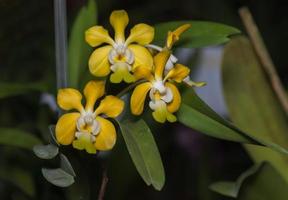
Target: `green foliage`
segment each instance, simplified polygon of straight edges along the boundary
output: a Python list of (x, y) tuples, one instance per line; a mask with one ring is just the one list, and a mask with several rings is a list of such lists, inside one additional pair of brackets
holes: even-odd
[[(230, 115), (233, 122), (244, 131), (251, 133), (256, 137), (260, 137), (266, 140), (279, 144), (284, 147), (288, 148), (288, 128), (287, 117), (272, 89), (253, 49), (249, 41), (244, 37), (237, 37), (230, 42), (225, 48), (222, 68), (224, 92)], [(287, 156), (278, 153), (270, 150), (255, 146), (249, 145), (244, 145), (255, 162), (268, 161), (278, 170), (288, 183)]]
[(0, 179), (6, 181), (11, 184), (17, 187), (18, 188), (27, 195), (31, 197), (34, 197), (35, 195), (35, 184), (31, 172), (18, 167), (7, 166), (3, 166), (3, 163), (0, 168)]
[(227, 181), (221, 181), (214, 183), (210, 186), (210, 189), (223, 195), (235, 198), (237, 198), (241, 187), (245, 180), (256, 173), (260, 168), (261, 166), (261, 164), (256, 164), (240, 175), (235, 182)]
[(35, 91), (40, 92), (47, 91), (47, 87), (44, 82), (26, 83), (13, 83), (1, 82), (0, 85), (0, 99), (2, 98), (13, 97), (15, 96), (24, 94)]
[(67, 187), (73, 184), (74, 182), (74, 177), (68, 173), (64, 171), (65, 170), (59, 168), (55, 169), (50, 169), (42, 168), (42, 173), (46, 180), (51, 183), (59, 187)]
[(128, 150), (131, 157), (139, 173), (148, 186), (152, 184), (155, 189), (161, 190), (164, 185), (165, 181), (165, 174), (164, 170), (159, 151), (156, 144), (152, 134), (148, 126), (143, 119), (136, 122), (128, 121), (128, 120), (120, 123), (120, 128)]
[(43, 143), (35, 136), (31, 134), (19, 129), (7, 128), (0, 128), (0, 145), (7, 145), (12, 146), (19, 147), (31, 150), (34, 146), (35, 145)]
[(269, 200), (273, 199), (282, 200), (287, 200), (288, 192), (287, 188), (288, 186), (286, 182), (274, 168), (268, 163), (260, 164), (255, 165), (240, 175), (236, 182), (218, 182), (213, 184), (210, 188), (214, 191), (224, 195), (242, 200)]
[(218, 115), (196, 95), (196, 93), (192, 89), (187, 91), (187, 93), (182, 103), (178, 112), (177, 113), (177, 117), (180, 122), (189, 127), (199, 131), (210, 136), (222, 139), (238, 142), (256, 144), (266, 146), (276, 151), (286, 154), (288, 153), (287, 149), (284, 148), (279, 145), (268, 139), (264, 139), (261, 137), (253, 135), (248, 132), (244, 132), (239, 129), (223, 119)]
[(212, 22), (200, 21), (175, 21), (173, 22), (168, 22), (157, 24), (155, 26), (155, 34), (154, 43), (160, 46), (164, 46), (166, 39), (168, 31), (173, 31), (178, 27), (187, 23), (192, 25), (186, 32), (181, 35), (181, 39), (178, 43), (181, 47), (185, 47), (196, 48), (205, 47), (213, 45), (217, 45), (225, 43), (229, 41), (229, 36), (241, 33), (239, 30), (233, 27), (222, 24)]
[(60, 161), (61, 169), (62, 169), (71, 175), (75, 177), (76, 175), (76, 174), (70, 162), (67, 157), (63, 154), (61, 152), (60, 157)]
[(68, 76), (69, 86), (75, 88), (79, 87), (79, 81), (81, 77), (87, 68), (88, 67), (87, 62), (92, 49), (85, 41), (85, 31), (92, 26), (97, 24), (97, 6), (94, 0), (89, 0), (86, 6), (83, 6), (80, 11), (74, 22), (70, 35), (68, 49)]
[(49, 145), (36, 145), (33, 147), (33, 151), (37, 157), (38, 157), (42, 159), (51, 159), (55, 157), (58, 153), (59, 151), (58, 147), (52, 144), (47, 144)]

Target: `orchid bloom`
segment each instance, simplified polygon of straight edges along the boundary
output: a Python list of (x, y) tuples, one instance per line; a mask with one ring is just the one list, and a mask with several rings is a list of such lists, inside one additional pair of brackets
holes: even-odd
[[(153, 59), (148, 49), (144, 46), (149, 44), (154, 39), (154, 28), (146, 24), (142, 23), (136, 25), (130, 30), (130, 34), (126, 40), (125, 37), (125, 29), (129, 21), (128, 14), (123, 10), (112, 11), (110, 18), (110, 23), (114, 29), (115, 33), (114, 41), (110, 36), (107, 30), (100, 26), (94, 26), (88, 29), (85, 33), (85, 38), (88, 44), (93, 47), (97, 47), (91, 55), (89, 61), (89, 67), (90, 71), (94, 76), (101, 77), (108, 76), (112, 70), (110, 81), (117, 84), (123, 80), (128, 83), (134, 82), (135, 78), (132, 74), (135, 68), (141, 65), (152, 69)], [(106, 44), (100, 48), (99, 46), (103, 44)]]
[(116, 141), (116, 131), (113, 123), (106, 119), (104, 117), (114, 118), (118, 116), (122, 111), (124, 107), (124, 102), (120, 99), (111, 95), (105, 97), (100, 101), (99, 106), (95, 109), (95, 104), (98, 99), (104, 95), (105, 86), (103, 81), (89, 81), (84, 88), (84, 95), (86, 99), (86, 103), (85, 107), (81, 104), (82, 96), (78, 90), (70, 88), (66, 88), (58, 90), (57, 101), (58, 105), (64, 110), (68, 111), (74, 109), (78, 111), (67, 113), (60, 117), (56, 125), (56, 138), (59, 143), (63, 145), (68, 145), (72, 144), (74, 148), (81, 150), (85, 149), (89, 153), (94, 154), (98, 149), (103, 151), (112, 149)]
[(134, 73), (137, 79), (142, 79), (147, 80), (143, 83), (141, 83), (135, 87), (131, 97), (131, 101), (130, 105), (132, 113), (135, 115), (140, 115), (143, 111), (145, 100), (148, 93), (150, 98), (149, 107), (153, 110), (152, 114), (154, 118), (157, 122), (163, 123), (167, 120), (170, 122), (174, 122), (177, 120), (175, 115), (172, 114), (179, 109), (181, 101), (181, 96), (177, 88), (173, 83), (174, 82), (181, 83), (184, 78), (190, 73), (190, 69), (180, 64), (176, 64), (165, 76), (164, 73), (165, 66), (170, 56), (170, 53), (168, 49), (164, 49), (154, 57), (154, 66), (153, 70), (147, 70), (147, 68), (137, 67)]
[[(190, 28), (191, 25), (189, 24), (184, 24), (173, 31), (169, 31), (168, 34), (166, 41), (165, 47), (163, 48), (156, 45), (150, 44), (146, 46), (159, 52), (166, 48), (167, 49), (171, 50), (174, 44), (180, 39), (180, 35)], [(176, 58), (173, 54), (171, 54), (165, 66), (165, 74), (167, 74), (172, 68), (176, 66), (175, 64), (178, 62), (177, 56)], [(184, 80), (182, 81), (190, 86), (202, 87), (203, 86), (207, 83), (203, 82), (195, 82), (191, 80), (189, 74), (183, 79)]]

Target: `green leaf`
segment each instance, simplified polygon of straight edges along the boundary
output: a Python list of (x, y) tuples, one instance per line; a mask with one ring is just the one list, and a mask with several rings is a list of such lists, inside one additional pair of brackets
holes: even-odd
[(35, 183), (32, 176), (30, 171), (27, 171), (23, 169), (17, 167), (5, 166), (2, 164), (1, 163), (0, 172), (0, 179), (8, 182), (12, 184), (18, 188), (26, 194), (31, 197), (34, 197), (35, 195)]
[(97, 25), (97, 6), (95, 0), (89, 0), (86, 6), (83, 6), (80, 11), (74, 22), (69, 39), (68, 56), (69, 70), (68, 68), (69, 79), (68, 77), (69, 82), (69, 86), (74, 87), (78, 87), (80, 77), (88, 67), (87, 65), (89, 56), (91, 54), (92, 48), (86, 43), (85, 38), (85, 31), (92, 26)]
[(67, 187), (73, 184), (74, 182), (74, 177), (63, 170), (59, 168), (55, 169), (50, 169), (42, 168), (42, 173), (45, 179), (52, 184), (59, 187)]
[(215, 183), (211, 185), (210, 189), (223, 195), (239, 199), (240, 200), (269, 200), (273, 199), (282, 200), (286, 200), (288, 195), (288, 186), (284, 179), (280, 175), (268, 162), (263, 164), (258, 164), (254, 166), (244, 173), (238, 178), (236, 182), (221, 182)]
[[(224, 94), (231, 118), (234, 123), (243, 130), (252, 134), (256, 137), (260, 137), (266, 140), (279, 144), (284, 147), (288, 148), (288, 128), (287, 117), (278, 100), (259, 62), (249, 41), (244, 37), (237, 37), (232, 39), (230, 43), (226, 46), (224, 51), (222, 68), (223, 78)], [(255, 146), (249, 145), (244, 145), (253, 159), (256, 163), (264, 161), (268, 161), (278, 170), (288, 183), (288, 160), (287, 156), (278, 153), (270, 150)]]
[(52, 144), (47, 144), (49, 145), (36, 145), (33, 147), (33, 151), (36, 156), (42, 159), (51, 159), (55, 157), (58, 153), (59, 151), (58, 147)]
[(0, 145), (7, 145), (24, 148), (27, 149), (32, 150), (34, 146), (38, 144), (42, 144), (42, 143), (38, 138), (33, 135), (22, 130), (10, 128), (0, 128)]
[(149, 128), (143, 119), (136, 122), (126, 120), (120, 123), (120, 128), (128, 150), (131, 157), (139, 173), (147, 185), (153, 185), (156, 190), (161, 190), (164, 185), (165, 181), (165, 174), (161, 158), (156, 144), (152, 134)]
[(153, 43), (160, 46), (164, 46), (165, 44), (168, 31), (173, 31), (178, 27), (184, 24), (191, 24), (191, 27), (184, 33), (180, 36), (180, 40), (177, 44), (182, 47), (197, 48), (209, 46), (213, 45), (217, 45), (225, 43), (229, 41), (229, 36), (241, 33), (238, 29), (230, 26), (218, 23), (202, 21), (174, 21), (172, 22), (161, 23), (155, 25), (155, 35)]
[(200, 99), (192, 89), (187, 91), (188, 95), (184, 93), (183, 103), (182, 103), (178, 112), (177, 113), (177, 117), (179, 122), (189, 127), (208, 135), (216, 138), (238, 142), (248, 143), (266, 146), (276, 151), (286, 154), (288, 154), (288, 150), (284, 148), (279, 145), (274, 143), (269, 140), (266, 140), (260, 137), (257, 137), (249, 133), (243, 131), (239, 129), (229, 122), (222, 118)]
[(28, 83), (16, 83), (0, 82), (0, 99), (3, 98), (11, 97), (19, 95), (21, 95), (35, 91), (40, 92), (42, 92), (47, 91), (47, 87), (44, 82)]
[(49, 125), (48, 127), (51, 138), (50, 137), (50, 142), (55, 145), (57, 146), (61, 146), (60, 145), (57, 140), (56, 138), (55, 131), (56, 126), (54, 125)]
[(243, 183), (246, 179), (254, 174), (259, 170), (262, 165), (263, 164), (256, 164), (246, 171), (241, 174), (237, 179), (236, 182), (226, 181), (222, 181), (214, 183), (210, 186), (210, 189), (215, 192), (217, 192), (223, 195), (235, 198), (238, 197), (238, 194)]
[(75, 177), (76, 177), (76, 174), (70, 162), (67, 157), (63, 154), (61, 152), (60, 157), (61, 161), (60, 159), (61, 169), (62, 169), (71, 175)]

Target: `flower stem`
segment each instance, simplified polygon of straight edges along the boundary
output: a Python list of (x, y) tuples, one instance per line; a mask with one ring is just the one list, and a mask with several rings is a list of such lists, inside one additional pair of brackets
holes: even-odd
[(116, 96), (120, 98), (128, 92), (138, 85), (142, 83), (146, 82), (148, 81), (141, 79), (143, 80), (140, 80), (132, 84), (125, 88), (116, 95)]
[(251, 13), (247, 7), (243, 7), (239, 9), (239, 14), (245, 27), (250, 39), (256, 53), (257, 54), (260, 61), (264, 70), (268, 76), (270, 80), (273, 89), (286, 113), (287, 115), (288, 111), (288, 100), (287, 95), (275, 68), (275, 66), (270, 55), (269, 54), (259, 30), (255, 22)]

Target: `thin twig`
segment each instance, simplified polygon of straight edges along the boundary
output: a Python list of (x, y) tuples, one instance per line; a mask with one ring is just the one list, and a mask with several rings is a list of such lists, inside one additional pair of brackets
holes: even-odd
[(255, 22), (251, 13), (247, 7), (243, 7), (239, 9), (239, 14), (245, 27), (250, 39), (254, 49), (257, 55), (264, 70), (268, 76), (270, 80), (273, 89), (286, 113), (287, 115), (288, 111), (288, 99), (286, 93), (279, 77), (275, 69), (275, 66), (270, 56), (262, 38), (258, 28)]
[(116, 95), (116, 96), (120, 98), (135, 87), (140, 84), (146, 82), (146, 80), (142, 79), (132, 84), (125, 88)]
[(55, 33), (55, 46), (56, 66), (57, 87), (57, 89), (67, 87), (67, 32), (66, 11), (66, 0), (54, 0), (54, 13)]
[(102, 177), (102, 181), (98, 197), (98, 200), (103, 200), (104, 198), (105, 193), (108, 181), (109, 180), (107, 176), (107, 171), (105, 168), (103, 171)]

